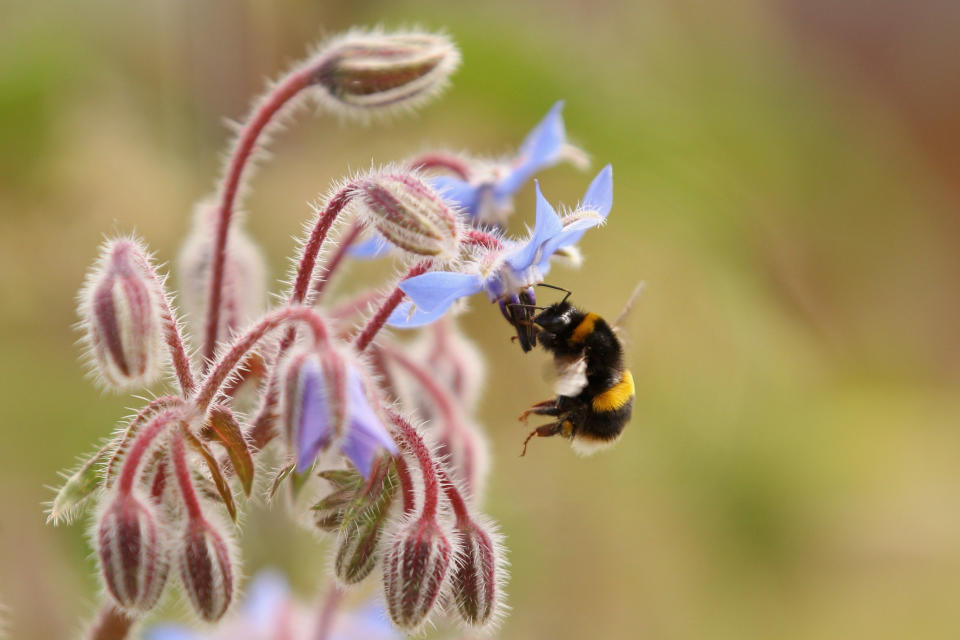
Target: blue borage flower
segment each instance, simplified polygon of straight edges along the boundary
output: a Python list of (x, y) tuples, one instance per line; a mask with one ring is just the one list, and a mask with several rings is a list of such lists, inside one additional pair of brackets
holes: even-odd
[[(299, 409), (297, 413), (299, 421), (295, 438), (297, 453), (297, 469), (302, 472), (310, 466), (319, 454), (333, 443), (338, 430), (331, 419), (339, 412), (331, 410), (331, 391), (318, 357), (304, 359), (299, 374), (301, 391), (298, 395)], [(363, 377), (355, 365), (347, 362), (345, 370), (346, 380), (346, 427), (343, 440), (339, 444), (340, 450), (365, 478), (369, 477), (370, 471), (374, 458), (383, 450), (396, 454), (396, 445), (372, 406), (364, 386)]]
[(504, 241), (502, 249), (482, 253), (478, 261), (468, 264), (463, 272), (434, 271), (405, 280), (399, 286), (408, 297), (393, 313), (387, 322), (392, 326), (402, 328), (418, 327), (432, 322), (443, 315), (456, 300), (484, 291), (490, 300), (500, 302), (504, 315), (521, 330), (519, 318), (512, 313), (509, 305), (522, 301), (528, 305), (536, 301), (531, 287), (542, 282), (550, 267), (550, 259), (558, 250), (573, 246), (588, 229), (604, 222), (612, 206), (612, 167), (608, 164), (592, 181), (579, 207), (571, 214), (561, 219), (537, 186), (536, 218), (535, 227), (525, 241)]
[[(579, 165), (586, 165), (586, 159), (583, 152), (568, 143), (562, 117), (563, 101), (557, 101), (536, 127), (527, 135), (514, 158), (509, 162), (495, 163), (485, 170), (481, 170), (475, 179), (466, 181), (450, 176), (437, 176), (429, 180), (432, 186), (469, 216), (471, 223), (475, 225), (502, 225), (513, 209), (512, 198), (531, 177), (540, 171), (567, 160)], [(368, 238), (350, 248), (349, 255), (358, 258), (375, 258), (389, 252), (390, 245), (379, 233), (372, 233)]]
[[(266, 640), (275, 638), (312, 637), (316, 624), (316, 611), (295, 600), (285, 576), (276, 570), (264, 570), (257, 574), (248, 585), (246, 597), (240, 610), (217, 628), (201, 633), (177, 624), (164, 624), (153, 626), (145, 632), (144, 640)], [(371, 600), (355, 609), (342, 611), (335, 621), (329, 640), (395, 640), (403, 637), (389, 623), (383, 601)]]

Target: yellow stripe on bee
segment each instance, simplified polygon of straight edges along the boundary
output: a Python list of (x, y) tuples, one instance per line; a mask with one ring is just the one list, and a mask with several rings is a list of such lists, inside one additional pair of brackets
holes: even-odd
[(584, 318), (577, 326), (572, 333), (568, 342), (571, 344), (578, 344), (584, 341), (592, 332), (596, 323), (601, 318), (598, 314), (590, 312)]
[(617, 410), (625, 405), (634, 397), (635, 389), (633, 378), (629, 370), (624, 373), (619, 383), (593, 398), (592, 405), (593, 410), (599, 412), (605, 412)]

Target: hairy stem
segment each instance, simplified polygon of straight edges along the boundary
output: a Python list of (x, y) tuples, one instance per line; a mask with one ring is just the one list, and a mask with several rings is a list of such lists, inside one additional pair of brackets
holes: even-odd
[(136, 619), (132, 617), (108, 601), (102, 605), (84, 636), (85, 640), (123, 640), (128, 637), (134, 626)]
[(461, 179), (466, 181), (470, 179), (470, 169), (468, 163), (456, 155), (440, 151), (428, 152), (416, 157), (409, 162), (409, 167), (414, 170), (441, 169), (445, 169), (455, 174)]
[(173, 460), (174, 474), (187, 510), (187, 514), (191, 521), (203, 520), (203, 512), (195, 490), (186, 458), (186, 454), (183, 436), (178, 432), (171, 442), (171, 456)]
[(220, 316), (228, 231), (233, 217), (234, 207), (246, 169), (255, 151), (258, 139), (283, 106), (313, 82), (315, 70), (312, 66), (296, 70), (278, 83), (256, 108), (251, 118), (241, 131), (231, 154), (221, 189), (211, 262), (210, 285), (206, 310), (205, 335), (202, 354), (206, 362), (211, 362), (215, 356)]
[(396, 429), (395, 436), (399, 445), (411, 452), (416, 458), (423, 477), (424, 495), (424, 502), (422, 510), (422, 518), (431, 519), (436, 516), (439, 499), (439, 484), (436, 465), (427, 446), (415, 428), (402, 416), (392, 409), (388, 408), (384, 410), (390, 418)]
[[(363, 351), (370, 343), (386, 322), (390, 315), (402, 301), (406, 294), (397, 285), (375, 314), (368, 322), (355, 341), (355, 348), (359, 351)], [(407, 279), (425, 273), (431, 265), (431, 260), (422, 260), (413, 266), (402, 279)]]
[(331, 279), (333, 274), (342, 262), (352, 245), (363, 230), (364, 226), (361, 222), (354, 222), (347, 232), (340, 239), (336, 251), (330, 259), (325, 263), (320, 271), (313, 280), (312, 291), (312, 304), (316, 304), (322, 296), (328, 283)]
[(156, 415), (140, 432), (132, 445), (121, 470), (118, 485), (118, 491), (122, 494), (127, 494), (131, 492), (139, 471), (143, 457), (148, 450), (152, 442), (180, 417), (177, 411), (171, 410), (165, 410)]
[(118, 443), (105, 470), (105, 486), (110, 486), (117, 465), (124, 454), (131, 439), (137, 434), (139, 430), (154, 413), (163, 408), (169, 408), (180, 402), (180, 398), (176, 396), (163, 396), (153, 400), (133, 418), (120, 438)]

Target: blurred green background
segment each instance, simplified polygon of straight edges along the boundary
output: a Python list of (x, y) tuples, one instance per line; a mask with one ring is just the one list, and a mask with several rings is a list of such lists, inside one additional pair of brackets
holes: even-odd
[[(503, 638), (957, 638), (960, 632), (960, 264), (960, 4), (943, 2), (798, 0), (705, 2), (560, 0), (520, 3), (238, 1), (0, 0), (0, 599), (7, 611), (11, 638), (69, 638), (94, 608), (97, 585), (82, 524), (56, 529), (43, 526), (44, 489), (139, 401), (98, 392), (84, 376), (75, 342), (73, 298), (104, 234), (137, 230), (164, 261), (174, 259), (194, 202), (212, 191), (228, 136), (222, 118), (240, 119), (266, 82), (320, 37), (357, 23), (447, 28), (462, 48), (464, 64), (446, 96), (417, 116), (370, 128), (346, 127), (303, 111), (270, 146), (275, 158), (258, 172), (248, 201), (249, 225), (279, 278), (311, 201), (344, 173), (437, 146), (490, 154), (508, 153), (556, 99), (565, 99), (568, 132), (600, 165), (614, 163), (616, 199), (609, 226), (586, 235), (582, 270), (555, 269), (550, 280), (572, 289), (580, 305), (613, 317), (638, 279), (649, 284), (629, 323), (630, 357), (638, 388), (634, 420), (616, 450), (580, 460), (560, 441), (537, 441), (521, 461), (519, 410), (550, 394), (542, 353), (522, 356), (495, 309), (478, 298), (463, 324), (488, 355), (490, 375), (481, 416), (491, 435), (495, 461), (487, 505), (508, 539), (513, 577)], [(248, 519), (244, 541), (247, 573), (269, 563), (286, 568), (306, 595), (319, 583), (328, 560), (307, 534), (289, 532), (281, 513), (258, 510)], [(562, 166), (540, 176), (549, 199), (574, 204), (593, 175)], [(533, 218), (530, 186), (518, 198), (517, 226)], [(162, 615), (183, 612), (174, 602)]]

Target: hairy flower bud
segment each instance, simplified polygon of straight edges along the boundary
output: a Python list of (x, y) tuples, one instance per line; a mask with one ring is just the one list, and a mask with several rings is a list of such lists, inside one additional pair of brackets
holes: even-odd
[(80, 295), (80, 314), (86, 329), (85, 340), (89, 346), (96, 371), (107, 385), (119, 389), (147, 385), (156, 378), (163, 355), (161, 318), (163, 306), (161, 285), (152, 272), (146, 252), (140, 243), (130, 239), (113, 239), (104, 244), (99, 258), (87, 277), (85, 286)]
[(377, 461), (368, 482), (359, 491), (345, 510), (340, 530), (340, 539), (334, 566), (337, 577), (345, 584), (355, 584), (367, 577), (376, 565), (379, 555), (379, 542), (390, 506), (393, 500), (398, 483), (390, 456), (384, 456)]
[[(230, 227), (224, 264), (220, 320), (217, 336), (225, 337), (242, 329), (262, 311), (266, 297), (266, 267), (260, 251), (241, 225), (234, 223)], [(183, 307), (195, 335), (202, 335), (208, 301), (210, 282), (210, 265), (218, 211), (217, 205), (211, 202), (203, 202), (196, 207), (192, 228), (180, 251), (177, 269)]]
[(499, 574), (504, 571), (499, 562), (499, 551), (497, 542), (489, 532), (473, 521), (468, 520), (458, 524), (457, 560), (454, 564), (451, 585), (457, 608), (462, 618), (471, 625), (481, 626), (489, 622), (494, 616), (500, 599), (499, 586), (502, 580)]
[(206, 519), (199, 518), (189, 520), (178, 557), (180, 577), (189, 600), (197, 614), (206, 621), (215, 621), (222, 617), (231, 603), (234, 592), (234, 563), (232, 547), (225, 533)]
[(461, 231), (457, 216), (445, 200), (415, 173), (389, 173), (373, 173), (356, 181), (355, 192), (370, 225), (376, 228), (387, 240), (404, 250), (417, 255), (452, 258), (457, 255), (461, 238)]
[(318, 54), (314, 82), (322, 90), (321, 101), (332, 111), (360, 117), (405, 108), (413, 108), (428, 101), (446, 86), (449, 77), (461, 60), (459, 53), (449, 38), (443, 35), (416, 32), (387, 34), (380, 32), (365, 32), (353, 31), (332, 41)]
[(393, 622), (401, 628), (411, 630), (417, 628), (426, 618), (438, 600), (451, 564), (452, 550), (448, 539), (433, 518), (420, 518), (404, 523), (395, 533), (388, 547), (384, 563), (384, 589), (389, 612)]
[(160, 528), (156, 514), (148, 502), (137, 498), (130, 494), (120, 493), (112, 500), (100, 516), (97, 531), (97, 542), (101, 568), (108, 591), (122, 608), (143, 611), (151, 609), (157, 602), (165, 586), (169, 570), (169, 555), (167, 541)]

